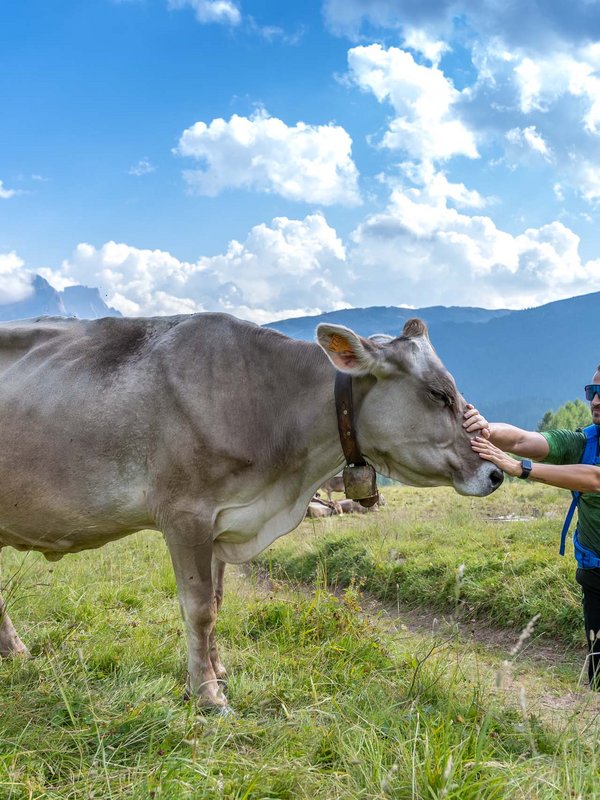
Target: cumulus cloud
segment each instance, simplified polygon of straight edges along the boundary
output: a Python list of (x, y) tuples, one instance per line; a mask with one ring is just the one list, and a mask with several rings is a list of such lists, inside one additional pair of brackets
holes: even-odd
[(33, 290), (32, 283), (32, 274), (25, 267), (24, 261), (13, 251), (8, 253), (0, 253), (0, 305), (17, 302), (25, 299), (32, 294)]
[(187, 7), (191, 7), (195, 12), (196, 18), (200, 23), (207, 24), (212, 23), (225, 24), (235, 26), (241, 22), (241, 13), (236, 3), (229, 0), (168, 0), (168, 6), (172, 9), (181, 9)]
[[(398, 293), (388, 301), (395, 304), (426, 305), (438, 304), (479, 305), (490, 308), (535, 306), (554, 300), (588, 292), (600, 279), (600, 260), (582, 261), (579, 251), (580, 238), (562, 223), (555, 221), (537, 228), (529, 228), (516, 236), (500, 229), (489, 216), (468, 215), (451, 206), (443, 196), (432, 196), (427, 189), (406, 189), (398, 186), (392, 193), (388, 207), (383, 213), (371, 215), (354, 231), (348, 258), (356, 273), (359, 264), (363, 273), (376, 272), (382, 281)], [(367, 279), (356, 282), (349, 300), (354, 304), (360, 296), (363, 306), (377, 301)]]
[[(346, 246), (321, 213), (297, 220), (280, 217), (252, 228), (243, 242), (232, 239), (224, 253), (186, 263), (167, 251), (142, 249), (111, 241), (98, 248), (81, 242), (57, 270), (43, 269), (39, 273), (58, 289), (76, 283), (98, 286), (109, 304), (129, 316), (224, 311), (261, 324), (273, 320), (355, 306), (381, 305), (384, 286), (386, 304), (413, 306), (444, 305), (475, 305), (491, 308), (536, 306), (550, 301), (585, 293), (600, 282), (600, 259), (585, 261), (581, 258), (579, 236), (558, 220), (514, 234), (501, 229), (484, 213), (467, 213), (485, 207), (486, 199), (429, 167), (422, 186), (394, 185), (385, 211), (370, 215), (353, 231)], [(24, 298), (31, 290), (31, 276), (15, 253), (0, 256), (0, 304)], [(407, 181), (423, 175), (423, 164), (403, 166)]]
[(263, 224), (253, 227), (244, 242), (231, 241), (225, 253), (212, 257), (201, 257), (194, 263), (182, 261), (166, 251), (140, 249), (122, 243), (108, 242), (98, 249), (87, 243), (79, 244), (69, 259), (64, 261), (58, 271), (44, 270), (42, 275), (58, 289), (75, 282), (98, 286), (108, 298), (108, 304), (129, 315), (188, 313), (199, 311), (224, 311), (261, 323), (278, 318), (307, 314), (346, 306), (338, 277), (344, 269), (345, 249), (340, 239), (321, 214), (312, 214), (300, 221), (281, 217), (274, 219), (270, 225)]
[(215, 119), (208, 125), (200, 121), (184, 131), (175, 152), (181, 156), (193, 158), (203, 163), (202, 169), (185, 171), (184, 176), (191, 189), (201, 194), (213, 196), (227, 188), (243, 188), (277, 194), (287, 199), (328, 205), (336, 203), (354, 205), (360, 202), (357, 169), (351, 157), (352, 139), (342, 127), (334, 125), (308, 125), (302, 122), (291, 127), (261, 111), (249, 118), (233, 115), (230, 120)]
[(348, 52), (348, 59), (350, 78), (363, 90), (372, 92), (380, 102), (390, 102), (396, 114), (382, 140), (381, 145), (387, 148), (407, 151), (413, 159), (445, 160), (458, 155), (477, 158), (478, 153), (474, 135), (461, 120), (455, 107), (461, 96), (450, 81), (438, 67), (418, 64), (410, 53), (395, 47), (386, 50), (379, 44), (355, 47)]

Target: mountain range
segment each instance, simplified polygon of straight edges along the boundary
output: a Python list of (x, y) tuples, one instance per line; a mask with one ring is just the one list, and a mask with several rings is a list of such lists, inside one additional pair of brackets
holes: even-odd
[(27, 319), (45, 315), (54, 316), (72, 316), (91, 319), (108, 316), (121, 317), (121, 313), (115, 309), (109, 307), (102, 299), (98, 289), (79, 285), (70, 286), (61, 291), (57, 291), (41, 276), (35, 275), (32, 282), (32, 293), (26, 298), (17, 302), (0, 305), (0, 321), (8, 321), (18, 319)]
[[(597, 316), (600, 320), (600, 291), (522, 310), (435, 306), (422, 308), (380, 307), (347, 309), (314, 316), (281, 320), (267, 325), (293, 338), (313, 341), (316, 325), (322, 321), (342, 324), (365, 336), (375, 333), (400, 334), (407, 319), (418, 316), (427, 323), (432, 343), (444, 363), (453, 374), (461, 393), (491, 420), (504, 420), (528, 429), (535, 428), (546, 411), (557, 409), (567, 401), (583, 397), (583, 386), (590, 381), (600, 361), (600, 341), (596, 340)], [(82, 286), (72, 286), (59, 293), (39, 275), (33, 281), (33, 292), (26, 300), (0, 306), (0, 320), (20, 319), (48, 315), (73, 316), (84, 318), (122, 315), (102, 300), (98, 289)]]

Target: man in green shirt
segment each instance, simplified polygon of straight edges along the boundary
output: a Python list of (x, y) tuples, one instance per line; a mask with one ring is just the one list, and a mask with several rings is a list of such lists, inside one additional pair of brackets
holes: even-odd
[[(590, 654), (588, 670), (591, 688), (600, 689), (600, 474), (598, 452), (598, 428), (590, 430), (596, 459), (595, 464), (580, 464), (588, 439), (584, 431), (556, 430), (541, 432), (527, 431), (506, 423), (490, 423), (472, 405), (468, 405), (465, 413), (464, 428), (473, 436), (472, 447), (483, 459), (490, 460), (509, 475), (579, 492), (577, 532), (574, 538), (578, 563), (576, 578), (582, 588), (584, 619)], [(591, 384), (585, 387), (586, 397), (589, 401), (593, 424), (600, 427), (600, 365), (594, 375)], [(505, 451), (521, 456), (523, 460), (515, 459)]]

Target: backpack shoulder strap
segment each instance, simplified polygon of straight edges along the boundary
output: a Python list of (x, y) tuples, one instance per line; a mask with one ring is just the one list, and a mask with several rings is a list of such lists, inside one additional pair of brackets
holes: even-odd
[(593, 465), (596, 461), (596, 454), (598, 446), (598, 425), (592, 424), (583, 429), (583, 431), (586, 435), (586, 446), (582, 457), (579, 463)]
[[(592, 424), (582, 430), (586, 435), (586, 445), (579, 463), (592, 465), (596, 463), (596, 455), (598, 447), (598, 425)], [(561, 534), (561, 539), (559, 551), (560, 555), (564, 557), (566, 539), (572, 520), (574, 513), (579, 501), (580, 496), (580, 492), (572, 492), (572, 500), (564, 522)]]

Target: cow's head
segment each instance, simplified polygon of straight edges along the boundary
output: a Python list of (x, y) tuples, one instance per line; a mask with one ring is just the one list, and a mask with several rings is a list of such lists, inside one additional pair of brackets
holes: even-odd
[(462, 423), (465, 401), (458, 391), (453, 378), (443, 365), (430, 343), (426, 326), (421, 320), (413, 319), (407, 322), (400, 337), (388, 340), (380, 335), (366, 340), (344, 326), (321, 324), (317, 327), (317, 339), (336, 369), (353, 375), (359, 395), (364, 394), (357, 415), (356, 425), (359, 447), (377, 471), (410, 485), (419, 486), (451, 485), (461, 494), (484, 496), (492, 492), (502, 483), (503, 473), (494, 465), (484, 461), (472, 449)]

